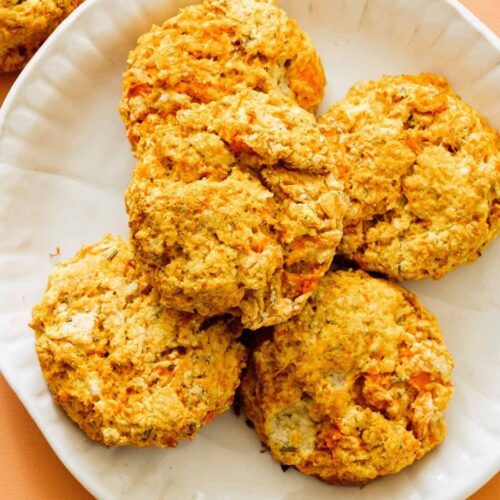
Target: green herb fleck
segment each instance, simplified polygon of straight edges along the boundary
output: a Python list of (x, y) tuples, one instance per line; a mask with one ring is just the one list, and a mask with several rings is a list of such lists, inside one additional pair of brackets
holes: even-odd
[(409, 128), (414, 128), (416, 123), (413, 115), (410, 115), (410, 116), (406, 122), (406, 126)]
[(118, 254), (118, 250), (114, 250), (111, 255), (107, 257), (108, 262), (109, 261), (112, 261), (116, 256)]
[(57, 246), (56, 249), (55, 253), (49, 253), (49, 256), (52, 258), (59, 256), (60, 256), (61, 251), (59, 246)]
[(255, 38), (249, 35), (245, 35), (244, 38), (243, 43), (245, 46), (250, 44), (251, 42), (255, 40)]
[(296, 451), (296, 447), (290, 446), (283, 446), (285, 447), (281, 447), (280, 450), (283, 453), (289, 453), (294, 452)]

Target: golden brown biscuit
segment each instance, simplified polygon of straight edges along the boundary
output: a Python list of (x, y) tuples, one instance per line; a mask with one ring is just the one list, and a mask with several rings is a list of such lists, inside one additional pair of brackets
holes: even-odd
[(202, 4), (190, 6), (182, 10), (179, 15), (168, 20), (160, 27), (156, 26), (140, 38), (136, 49), (130, 53), (129, 66), (124, 76), (124, 90), (120, 110), (128, 131), (129, 139), (134, 147), (157, 121), (194, 103), (207, 103), (248, 88), (266, 92), (278, 90), (296, 99), (299, 105), (309, 110), (315, 110), (322, 98), (326, 81), (320, 59), (309, 38), (276, 4), (275, 0), (205, 0)]
[(271, 338), (265, 339), (254, 351), (241, 387), (242, 409), (276, 460), (331, 483), (348, 484), (361, 484), (380, 476), (395, 473), (414, 462), (441, 442), (445, 435), (445, 424), (441, 416), (453, 392), (450, 377), (453, 361), (444, 344), (437, 321), (418, 301), (413, 294), (388, 281), (371, 277), (363, 271), (338, 271), (327, 274), (300, 315), (285, 323), (274, 327)]
[(185, 311), (195, 311), (207, 316), (227, 312), (241, 316), (244, 326), (252, 329), (286, 320), (299, 312), (319, 280), (328, 269), (341, 236), (341, 224), (345, 209), (341, 185), (336, 179), (327, 142), (319, 132), (314, 117), (281, 94), (269, 95), (254, 91), (248, 91), (205, 105), (194, 105), (165, 121), (146, 142), (148, 151), (135, 169), (126, 198), (132, 240), (138, 260), (146, 266), (152, 281), (170, 307)]
[(339, 251), (366, 270), (377, 271), (397, 280), (419, 279), (427, 277), (439, 278), (459, 265), (477, 259), (483, 247), (495, 238), (500, 229), (500, 169), (499, 134), (454, 93), (444, 78), (428, 74), (413, 76), (385, 77), (378, 81), (362, 82), (356, 85), (319, 120), (320, 128), (336, 150), (340, 173), (351, 201), (344, 224), (344, 234)]
[(36, 51), (52, 32), (83, 0), (0, 0), (0, 73), (14, 71), (22, 69)]
[(197, 315), (180, 313), (166, 309), (155, 292), (136, 268), (129, 245), (119, 237), (107, 236), (100, 243), (83, 248), (75, 257), (58, 266), (52, 271), (44, 298), (33, 310), (32, 326), (36, 335), (36, 347), (41, 367), (54, 399), (91, 439), (108, 446), (126, 445), (172, 447), (181, 439), (191, 439), (202, 426), (231, 405), (239, 379), (240, 371), (245, 363), (245, 348), (235, 340), (241, 328), (233, 322), (215, 318), (208, 320)]

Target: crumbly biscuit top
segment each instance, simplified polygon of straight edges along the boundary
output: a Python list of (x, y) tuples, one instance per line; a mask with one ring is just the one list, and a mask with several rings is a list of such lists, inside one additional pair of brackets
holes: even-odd
[(263, 341), (254, 351), (248, 372), (241, 386), (244, 409), (275, 458), (304, 472), (334, 483), (363, 483), (380, 475), (391, 474), (410, 464), (442, 441), (445, 431), (442, 414), (452, 393), (450, 378), (453, 362), (445, 347), (436, 319), (424, 309), (413, 294), (388, 281), (371, 277), (362, 271), (338, 271), (327, 274), (300, 315), (287, 322), (274, 327), (272, 338)]
[(157, 117), (163, 118), (195, 103), (207, 103), (249, 88), (264, 92), (279, 91), (296, 99), (299, 105), (309, 110), (314, 110), (322, 99), (325, 83), (324, 73), (319, 57), (308, 36), (277, 6), (274, 0), (206, 0), (202, 3), (184, 8), (180, 13), (141, 37), (136, 48), (130, 53), (129, 66), (124, 77), (124, 91), (120, 110), (128, 130), (130, 141), (134, 147), (146, 136)]
[(356, 85), (319, 120), (320, 128), (336, 151), (340, 174), (351, 201), (346, 217), (344, 236), (339, 250), (367, 270), (379, 271), (395, 279), (439, 278), (460, 264), (476, 259), (483, 246), (494, 238), (500, 230), (500, 173), (499, 134), (454, 93), (444, 78), (428, 74), (413, 76), (385, 77), (378, 81), (362, 82)]
[(327, 142), (318, 130), (314, 117), (282, 95), (247, 91), (206, 105), (195, 105), (167, 121), (145, 142), (147, 151), (136, 168), (127, 195), (127, 203), (132, 239), (139, 260), (146, 265), (154, 283), (171, 306), (180, 310), (197, 311), (205, 315), (229, 311), (242, 317), (243, 324), (251, 329), (285, 320), (298, 312), (330, 264), (340, 237), (344, 205), (341, 184), (337, 181)]
[(245, 350), (235, 339), (241, 331), (235, 323), (220, 319), (207, 320), (197, 315), (179, 313), (166, 308), (135, 266), (129, 246), (121, 238), (107, 236), (98, 244), (84, 248), (72, 259), (56, 267), (51, 273), (46, 293), (41, 303), (34, 308), (32, 326), (36, 334), (36, 346), (42, 370), (56, 401), (91, 438), (108, 446), (132, 444), (138, 446), (175, 446), (179, 439), (192, 437), (202, 425), (229, 407), (239, 382), (239, 373), (244, 364)]

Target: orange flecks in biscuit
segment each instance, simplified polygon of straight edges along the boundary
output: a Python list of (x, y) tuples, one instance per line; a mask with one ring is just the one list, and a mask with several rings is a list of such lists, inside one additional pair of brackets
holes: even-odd
[(106, 236), (100, 243), (83, 248), (75, 257), (59, 265), (52, 271), (46, 292), (40, 304), (34, 307), (32, 324), (36, 337), (36, 347), (41, 368), (55, 400), (75, 423), (92, 439), (106, 446), (175, 446), (180, 439), (191, 439), (202, 426), (229, 407), (239, 382), (239, 374), (245, 363), (245, 348), (235, 340), (242, 330), (236, 323), (220, 318), (207, 323), (201, 316), (176, 312), (166, 308), (135, 264), (129, 244), (118, 237)]
[(391, 282), (374, 278), (362, 271), (336, 271), (326, 275), (301, 313), (287, 322), (274, 326), (271, 338), (266, 337), (253, 349), (248, 369), (241, 386), (242, 409), (276, 460), (328, 482), (344, 484), (362, 484), (383, 475), (394, 474), (423, 456), (442, 441), (445, 435), (444, 411), (452, 394), (451, 375), (453, 361), (444, 344), (437, 321), (418, 301), (414, 295)]
[(345, 182), (346, 191), (351, 201), (345, 220), (344, 235), (338, 251), (367, 270), (381, 272), (394, 279), (407, 280), (429, 277), (438, 279), (461, 264), (477, 260), (482, 248), (496, 237), (500, 230), (500, 175), (499, 134), (482, 118), (455, 94), (444, 78), (429, 74), (385, 77), (377, 81), (361, 82), (352, 87), (345, 98), (336, 103), (319, 120), (320, 128), (332, 145), (339, 167), (339, 175)]
[(340, 237), (345, 206), (341, 184), (337, 181), (331, 152), (325, 139), (319, 132), (314, 117), (281, 93), (269, 94), (248, 90), (208, 104), (196, 104), (159, 124), (144, 146), (143, 157), (136, 167), (126, 198), (131, 238), (138, 261), (169, 307), (187, 312), (194, 311), (206, 315), (229, 313), (240, 316), (245, 327), (253, 329), (283, 321), (298, 313), (331, 263)]
[[(187, 7), (160, 27), (156, 26), (140, 38), (137, 47), (129, 55), (129, 66), (124, 76), (124, 88), (120, 111), (129, 133), (134, 137), (145, 138), (157, 124), (159, 118), (164, 118), (197, 103), (208, 103), (250, 89), (262, 92), (279, 92), (294, 100), (305, 109), (314, 111), (322, 99), (326, 82), (320, 59), (308, 36), (271, 0), (206, 0), (200, 4)], [(140, 157), (140, 148), (134, 140), (132, 145)]]

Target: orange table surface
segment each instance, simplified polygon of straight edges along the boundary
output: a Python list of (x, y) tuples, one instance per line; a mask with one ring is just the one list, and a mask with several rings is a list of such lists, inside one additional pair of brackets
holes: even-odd
[[(21, 403), (0, 375), (0, 499), (33, 500), (61, 500), (69, 498), (73, 500), (92, 499), (91, 495), (70, 474), (54, 453)], [(464, 4), (494, 31), (500, 34), (500, 0), (462, 0)], [(473, 500), (500, 500), (500, 472), (470, 498)], [(0, 75), (0, 104), (17, 76), (17, 74)]]

